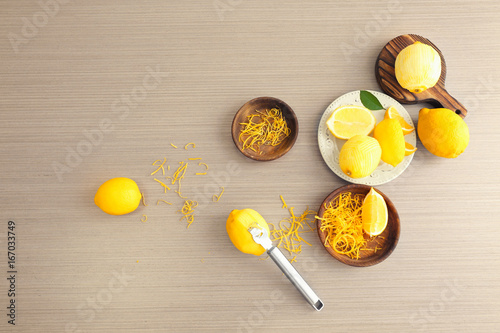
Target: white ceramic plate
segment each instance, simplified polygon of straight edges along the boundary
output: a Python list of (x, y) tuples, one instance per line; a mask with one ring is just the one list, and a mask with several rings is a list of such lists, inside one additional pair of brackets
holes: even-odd
[[(362, 105), (360, 98), (360, 91), (358, 90), (343, 95), (338, 98), (328, 106), (321, 118), (318, 130), (318, 138), (319, 148), (323, 158), (332, 171), (340, 177), (352, 183), (369, 185), (374, 186), (386, 183), (398, 177), (407, 168), (411, 161), (414, 154), (405, 157), (401, 163), (394, 167), (382, 161), (370, 176), (362, 178), (352, 178), (343, 173), (339, 165), (339, 153), (346, 140), (338, 139), (334, 137), (326, 126), (326, 122), (336, 108), (345, 105)], [(377, 123), (383, 120), (386, 109), (391, 106), (395, 106), (400, 115), (405, 119), (408, 124), (414, 126), (410, 116), (403, 106), (391, 97), (380, 92), (367, 90), (377, 97), (385, 110), (372, 111), (376, 119)], [(405, 136), (405, 141), (416, 147), (416, 131)]]

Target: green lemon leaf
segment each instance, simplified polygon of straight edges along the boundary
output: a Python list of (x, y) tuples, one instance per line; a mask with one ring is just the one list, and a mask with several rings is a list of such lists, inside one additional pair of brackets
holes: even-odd
[(361, 90), (360, 93), (360, 98), (363, 105), (370, 110), (379, 110), (384, 109), (379, 100), (371, 93), (370, 92)]

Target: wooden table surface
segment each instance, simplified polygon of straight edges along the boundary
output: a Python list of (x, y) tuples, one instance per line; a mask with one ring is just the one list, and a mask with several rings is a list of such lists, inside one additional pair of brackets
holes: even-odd
[[(336, 332), (500, 332), (500, 179), (499, 174), (500, 110), (500, 3), (496, 1), (342, 1), (165, 1), (155, 0), (133, 1), (5, 0), (0, 3), (0, 227), (0, 296), (0, 332)], [(238, 252), (228, 239), (224, 225), (231, 209), (254, 208), (272, 223), (288, 216), (281, 203), (280, 194), (297, 213), (308, 207), (316, 210), (328, 193), (347, 183), (335, 175), (322, 160), (317, 143), (318, 121), (328, 105), (340, 95), (358, 89), (378, 90), (373, 68), (380, 49), (391, 39), (406, 32), (425, 36), (441, 49), (448, 65), (447, 89), (467, 107), (471, 141), (464, 154), (453, 160), (434, 157), (418, 142), (418, 149), (408, 169), (398, 178), (378, 188), (391, 198), (401, 215), (401, 238), (395, 251), (384, 263), (366, 268), (347, 267), (329, 256), (314, 233), (303, 236), (312, 246), (305, 246), (294, 265), (326, 304), (322, 312), (313, 311), (272, 262)], [(274, 96), (288, 103), (298, 115), (300, 132), (293, 150), (273, 162), (258, 162), (245, 158), (233, 145), (230, 129), (233, 116), (241, 105), (257, 96)], [(166, 157), (172, 168), (185, 158), (201, 158), (210, 168), (207, 176), (194, 176), (203, 167), (192, 161), (182, 192), (201, 203), (189, 230), (178, 211), (184, 201), (154, 181), (152, 161)], [(149, 204), (126, 216), (108, 216), (93, 204), (93, 195), (106, 179), (120, 176), (135, 179)], [(15, 269), (8, 268), (8, 221), (15, 221)], [(415, 123), (424, 104), (406, 106)], [(15, 326), (8, 323), (11, 301), (15, 300)], [(15, 274), (15, 296), (9, 297), (10, 275)], [(219, 202), (212, 203), (212, 195), (226, 188)], [(171, 201), (173, 205), (155, 205), (158, 199)], [(191, 141), (197, 148), (183, 149)]]

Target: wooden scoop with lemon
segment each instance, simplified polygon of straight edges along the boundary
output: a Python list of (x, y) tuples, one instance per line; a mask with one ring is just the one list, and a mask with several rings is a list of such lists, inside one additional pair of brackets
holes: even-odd
[(229, 237), (237, 249), (245, 253), (253, 254), (259, 256), (266, 252), (281, 270), (315, 310), (320, 311), (325, 305), (278, 248), (273, 245), (269, 237), (270, 231), (266, 221), (259, 213), (252, 209), (244, 209), (242, 210), (233, 210), (230, 214), (227, 220), (226, 227)]

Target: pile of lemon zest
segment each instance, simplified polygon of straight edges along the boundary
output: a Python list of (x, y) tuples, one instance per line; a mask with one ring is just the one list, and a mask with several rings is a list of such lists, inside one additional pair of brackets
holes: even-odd
[[(289, 207), (290, 217), (282, 219), (279, 223), (277, 228), (274, 224), (270, 223), (272, 241), (278, 241), (277, 247), (287, 250), (290, 256), (296, 256), (302, 252), (302, 242), (310, 246), (312, 245), (305, 241), (300, 235), (314, 230), (314, 221), (312, 217), (317, 213), (307, 208), (300, 216), (296, 216), (293, 211), (294, 207)], [(309, 230), (304, 228), (305, 224), (308, 226)], [(296, 258), (291, 259), (296, 261)]]
[(337, 253), (346, 255), (352, 259), (360, 259), (360, 251), (367, 250), (366, 246), (367, 242), (364, 237), (363, 233), (361, 212), (362, 210), (363, 196), (359, 194), (352, 195), (350, 192), (340, 194), (334, 202), (330, 202), (327, 207), (325, 203), (325, 211), (322, 218), (316, 217), (321, 223), (320, 231), (325, 232), (326, 236), (324, 245), (331, 248)]
[(190, 144), (193, 148), (197, 147), (194, 145), (196, 144), (191, 142), (187, 144), (186, 144), (184, 148), (187, 150), (188, 146), (190, 146)]
[(141, 217), (141, 222), (146, 222), (148, 218), (147, 215), (143, 215), (142, 219)]
[(178, 147), (172, 143), (171, 142), (171, 146), (177, 149)]
[(160, 202), (163, 202), (167, 204), (171, 205), (173, 204), (162, 199), (158, 199), (156, 206), (157, 204), (158, 206)]
[(288, 208), (288, 207), (283, 197), (281, 196), (283, 195), (280, 195), (281, 201), (282, 199), (283, 204), (282, 208)]
[(142, 202), (144, 206), (148, 206), (145, 202), (145, 198), (144, 193), (141, 193), (142, 201)]
[(197, 173), (194, 175), (204, 175), (208, 174), (205, 172), (203, 173)]
[(158, 162), (161, 163), (155, 171), (150, 174), (151, 175), (153, 175), (161, 169), (162, 171), (162, 175), (165, 175), (164, 164), (166, 162), (166, 158), (165, 157), (163, 162), (160, 161), (162, 160), (157, 160), (151, 165), (156, 166), (157, 161)]
[(165, 184), (159, 180), (155, 178), (153, 179), (158, 182), (159, 184), (160, 182), (160, 185), (164, 187), (164, 193), (166, 193), (168, 192), (166, 191), (171, 189)]
[(214, 193), (212, 200), (213, 198), (213, 202), (217, 202), (219, 201), (221, 197), (224, 192), (224, 187), (221, 187), (222, 190), (220, 194), (219, 195), (215, 195)]
[(188, 160), (200, 160), (203, 158), (188, 158)]
[(198, 207), (198, 202), (196, 201), (190, 200), (186, 200), (183, 205), (181, 209), (182, 210), (179, 210), (183, 215), (180, 220), (181, 221), (186, 218), (187, 224), (188, 222), (187, 229), (194, 221), (194, 208)]
[[(277, 146), (286, 138), (291, 134), (291, 130), (289, 129), (285, 119), (282, 114), (281, 110), (278, 108), (273, 108), (270, 110), (266, 110), (263, 112), (256, 110), (256, 114), (251, 114), (247, 117), (247, 121), (239, 124), (244, 126), (239, 135), (239, 142), (242, 142), (243, 149), (250, 149), (262, 153), (259, 148), (263, 145)], [(259, 121), (254, 121), (254, 118), (259, 118)]]
[(201, 163), (200, 161), (199, 166), (204, 165), (206, 168), (206, 170), (209, 170), (209, 168), (207, 164), (202, 162)]

